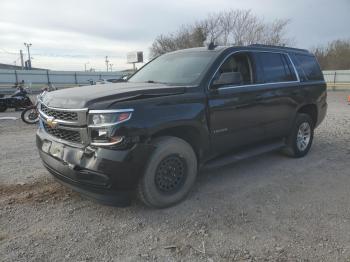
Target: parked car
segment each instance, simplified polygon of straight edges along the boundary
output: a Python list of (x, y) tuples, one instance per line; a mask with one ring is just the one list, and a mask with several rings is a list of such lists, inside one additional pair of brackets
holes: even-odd
[(122, 78), (112, 78), (110, 79), (101, 79), (97, 80), (95, 84), (97, 85), (100, 84), (106, 84), (113, 83), (124, 82), (124, 79)]
[(203, 167), (213, 168), (273, 150), (283, 150), (293, 157), (303, 157), (309, 152), (314, 136), (314, 130), (325, 118), (327, 107), (326, 83), (314, 55), (305, 50), (282, 47), (256, 45), (240, 47), (216, 47), (210, 44), (209, 48), (193, 48), (169, 53), (152, 60), (125, 82), (112, 85), (98, 85), (94, 88), (82, 87), (46, 93), (40, 102), (40, 126), (37, 132), (37, 146), (45, 166), (57, 180), (83, 194), (107, 204), (126, 205), (135, 193), (146, 205), (158, 208), (168, 207), (184, 199), (195, 182), (198, 171)]

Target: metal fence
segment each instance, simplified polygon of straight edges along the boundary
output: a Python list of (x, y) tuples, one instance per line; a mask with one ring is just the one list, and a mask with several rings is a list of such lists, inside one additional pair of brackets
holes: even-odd
[(332, 70), (327, 71), (323, 71), (323, 74), (329, 88), (336, 90), (343, 89), (350, 89), (350, 70)]
[(56, 86), (61, 86), (84, 85), (89, 84), (89, 81), (96, 81), (100, 79), (116, 78), (117, 79), (121, 78), (124, 74), (121, 72), (97, 72), (65, 71), (38, 70), (37, 70), (0, 70), (0, 85), (9, 87), (21, 82), (24, 81), (26, 85), (47, 85), (52, 84)]
[[(0, 69), (0, 88), (1, 93), (10, 93), (14, 91), (10, 88), (23, 80), (27, 86), (31, 86), (34, 90), (52, 84), (58, 88), (70, 87), (80, 85), (88, 85), (90, 81), (96, 81), (100, 79), (106, 79), (113, 78), (117, 79), (121, 78), (124, 74), (123, 72), (93, 72), (71, 71), (62, 71), (40, 70), (8, 70)], [(323, 71), (324, 77), (328, 87), (334, 90), (345, 89), (350, 89), (350, 70), (338, 70), (334, 71)]]

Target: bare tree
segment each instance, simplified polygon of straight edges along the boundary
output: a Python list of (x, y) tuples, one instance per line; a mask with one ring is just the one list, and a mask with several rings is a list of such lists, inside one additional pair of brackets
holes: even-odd
[(183, 25), (175, 34), (163, 35), (158, 36), (154, 41), (151, 47), (151, 57), (153, 57), (171, 51), (187, 48), (203, 46), (205, 42), (214, 42), (220, 45), (247, 45), (256, 43), (278, 45), (283, 45), (291, 44), (293, 40), (286, 38), (286, 29), (291, 20), (276, 20), (271, 23), (267, 23), (257, 16), (252, 13), (251, 10), (239, 10), (233, 9), (231, 10), (210, 14), (205, 19), (198, 21), (192, 25)]
[(320, 65), (323, 70), (346, 70), (350, 69), (350, 40), (336, 40), (323, 47), (318, 47), (313, 49), (313, 52), (319, 61)]
[(158, 36), (150, 48), (151, 52), (151, 57), (153, 57), (172, 51), (187, 48), (202, 46), (204, 41), (205, 41), (207, 36), (204, 29), (200, 27), (196, 26), (182, 26), (175, 34), (163, 35)]

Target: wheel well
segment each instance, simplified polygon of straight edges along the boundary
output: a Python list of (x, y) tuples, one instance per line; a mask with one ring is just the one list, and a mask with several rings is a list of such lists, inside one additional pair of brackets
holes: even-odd
[(315, 126), (317, 122), (317, 109), (316, 105), (312, 104), (308, 104), (310, 105), (306, 105), (302, 107), (298, 110), (298, 113), (302, 113), (310, 115), (310, 116), (312, 119)]
[(200, 134), (198, 130), (196, 128), (188, 126), (182, 126), (178, 127), (175, 127), (162, 130), (152, 135), (152, 139), (157, 137), (164, 136), (172, 136), (177, 137), (184, 140), (189, 144), (190, 144), (194, 151), (197, 157), (197, 159), (199, 159), (201, 155), (200, 144)]

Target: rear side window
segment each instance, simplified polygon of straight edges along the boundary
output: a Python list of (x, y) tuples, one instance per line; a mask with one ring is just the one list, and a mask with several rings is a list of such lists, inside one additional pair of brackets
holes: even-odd
[(264, 80), (265, 83), (283, 82), (296, 80), (295, 74), (291, 67), (288, 57), (286, 55), (278, 53), (258, 52), (257, 51), (256, 56), (261, 66)]
[(323, 80), (323, 75), (315, 57), (313, 56), (306, 55), (302, 55), (296, 54), (295, 56), (297, 59), (299, 63), (299, 64), (303, 71), (307, 79), (308, 80), (312, 81), (317, 80)]

